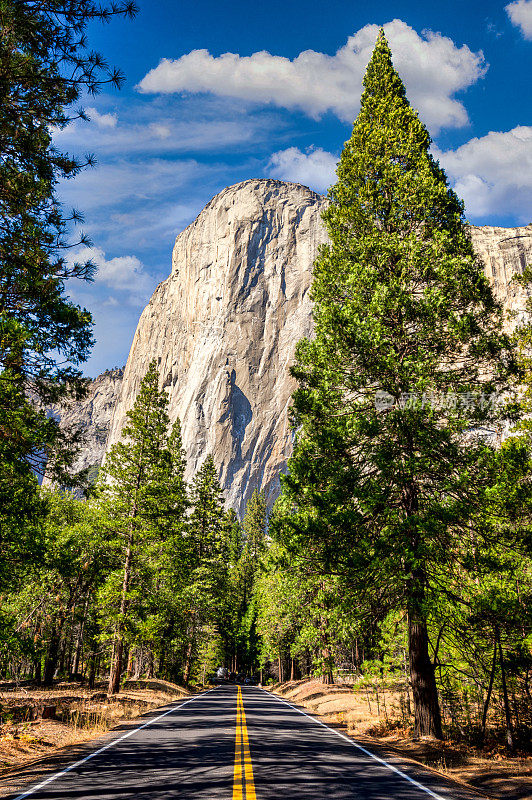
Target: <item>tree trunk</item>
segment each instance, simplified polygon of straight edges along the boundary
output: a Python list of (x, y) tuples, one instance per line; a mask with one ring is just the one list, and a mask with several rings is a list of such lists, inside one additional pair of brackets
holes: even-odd
[(135, 667), (133, 676), (134, 680), (138, 680), (140, 677), (142, 669), (143, 652), (142, 648), (138, 649), (137, 647), (135, 654)]
[(334, 679), (332, 667), (332, 659), (328, 639), (328, 635), (322, 630), (322, 640), (321, 655), (323, 667), (322, 672), (322, 683), (329, 685), (334, 683)]
[(278, 660), (278, 661), (279, 682), (281, 683), (283, 682), (283, 678), (282, 661), (281, 656), (279, 653)]
[(427, 624), (423, 614), (419, 610), (419, 603), (417, 612), (409, 611), (409, 654), (410, 680), (412, 688), (414, 704), (414, 737), (433, 737), (439, 739), (443, 738), (441, 718), (434, 666), (429, 654)]
[(496, 664), (497, 656), (497, 645), (495, 642), (493, 653), (493, 657), (487, 693), (483, 708), (481, 727), (481, 743), (484, 742), (486, 730), (487, 718), (493, 687)]
[(126, 669), (126, 679), (130, 680), (133, 669), (133, 652), (134, 652), (133, 648), (130, 648), (128, 652), (127, 664)]
[(44, 667), (43, 682), (43, 686), (48, 687), (52, 686), (55, 673), (58, 665), (61, 639), (62, 624), (56, 623), (51, 632), (49, 644)]
[[(329, 636), (325, 614), (328, 609), (324, 601), (323, 600), (322, 605), (324, 614), (320, 616), (320, 630), (322, 669), (322, 682), (328, 685), (334, 682), (332, 667), (333, 667), (332, 660)], [(321, 587), (323, 592), (325, 592), (325, 585), (323, 581)]]
[(150, 650), (148, 654), (148, 658), (146, 676), (147, 679), (154, 679), (154, 653)]
[(83, 637), (85, 624), (89, 603), (89, 594), (87, 594), (84, 605), (77, 636), (71, 670), (74, 676), (79, 672), (79, 666), (83, 642)]
[(501, 670), (501, 678), (503, 694), (503, 700), (505, 715), (507, 734), (507, 745), (509, 750), (513, 751), (515, 747), (513, 732), (513, 727), (507, 689), (504, 660), (499, 630), (497, 628), (496, 633), (496, 638), (498, 647)]
[(195, 634), (195, 622), (193, 621), (190, 634), (190, 638), (187, 647), (185, 659), (185, 664), (183, 672), (183, 680), (186, 685), (188, 681), (190, 676), (191, 668)]
[[(443, 739), (441, 715), (435, 673), (435, 666), (429, 654), (429, 645), (425, 604), (425, 594), (427, 583), (427, 574), (419, 555), (420, 541), (420, 533), (417, 523), (413, 521), (412, 530), (412, 561), (406, 565), (406, 574), (411, 573), (411, 577), (406, 585), (408, 597), (407, 601), (409, 646), (409, 666), (414, 708), (414, 736)], [(418, 512), (418, 487), (412, 482), (403, 492), (403, 502), (407, 517), (415, 517)]]
[(129, 531), (124, 568), (124, 572), (119, 619), (116, 626), (112, 653), (110, 674), (108, 688), (108, 694), (110, 695), (118, 693), (120, 686), (120, 681), (122, 669), (122, 662), (124, 645), (122, 628), (127, 606), (127, 594), (130, 582), (132, 557), (133, 531), (133, 527), (131, 523)]
[(88, 689), (93, 689), (95, 684), (96, 676), (96, 672), (97, 658), (95, 653), (91, 653), (89, 661)]
[(120, 633), (115, 640), (113, 649), (112, 662), (108, 687), (108, 695), (110, 695), (118, 693), (120, 688), (120, 680), (122, 671), (123, 649), (123, 639)]

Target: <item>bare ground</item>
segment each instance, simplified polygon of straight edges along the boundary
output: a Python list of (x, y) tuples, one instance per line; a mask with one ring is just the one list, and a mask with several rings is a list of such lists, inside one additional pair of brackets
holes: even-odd
[(7, 684), (0, 684), (0, 796), (10, 793), (17, 782), (17, 775), (23, 770), (25, 778), (33, 771), (37, 773), (44, 769), (49, 769), (63, 758), (70, 760), (77, 754), (79, 747), (117, 727), (128, 727), (128, 722), (152, 709), (183, 698), (189, 694), (184, 688), (168, 682), (157, 680), (128, 681), (122, 691), (111, 699), (107, 698), (103, 683), (93, 690), (89, 690), (77, 684), (59, 684), (52, 690), (43, 690), (28, 686), (11, 687)]
[(366, 687), (359, 689), (345, 685), (326, 685), (314, 680), (274, 684), (271, 690), (293, 703), (304, 707), (330, 725), (355, 738), (358, 742), (378, 749), (380, 753), (388, 753), (420, 763), (487, 796), (504, 800), (532, 800), (532, 756), (523, 754), (510, 757), (501, 745), (493, 745), (481, 750), (453, 740), (442, 742), (431, 740), (412, 741), (411, 729), (404, 721), (404, 715), (400, 708), (400, 694), (392, 689), (379, 693), (377, 704), (376, 694)]

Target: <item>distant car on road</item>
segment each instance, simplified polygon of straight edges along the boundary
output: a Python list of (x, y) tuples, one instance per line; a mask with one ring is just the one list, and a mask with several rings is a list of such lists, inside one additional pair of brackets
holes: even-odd
[(213, 682), (218, 685), (226, 684), (230, 682), (230, 673), (228, 669), (224, 667), (220, 667), (217, 671), (215, 676)]

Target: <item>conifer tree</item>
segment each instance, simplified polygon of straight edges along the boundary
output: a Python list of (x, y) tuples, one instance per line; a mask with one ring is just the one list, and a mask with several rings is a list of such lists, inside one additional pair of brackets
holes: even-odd
[(247, 503), (241, 528), (241, 545), (239, 557), (231, 576), (235, 600), (233, 624), (233, 645), (235, 669), (237, 664), (249, 671), (258, 658), (258, 647), (256, 627), (257, 610), (254, 596), (256, 579), (259, 571), (260, 560), (266, 550), (266, 533), (268, 518), (267, 502), (264, 493), (255, 489)]
[(191, 512), (189, 520), (189, 531), (193, 547), (189, 584), (186, 588), (183, 599), (188, 609), (189, 618), (187, 636), (187, 644), (183, 670), (183, 679), (185, 683), (190, 679), (194, 654), (203, 630), (209, 635), (209, 624), (216, 620), (220, 604), (226, 590), (228, 565), (225, 560), (227, 547), (227, 520), (223, 505), (222, 492), (218, 479), (217, 472), (212, 456), (208, 455), (193, 480), (190, 495)]
[[(87, 0), (73, 3), (68, 0), (4, 0), (0, 6), (0, 426), (4, 432), (0, 461), (14, 476), (27, 464), (26, 475), (43, 468), (43, 454), (55, 455), (54, 464), (61, 473), (69, 466), (68, 444), (56, 420), (46, 414), (44, 408), (70, 395), (78, 399), (83, 389), (79, 364), (86, 360), (92, 345), (91, 316), (65, 296), (65, 280), (74, 277), (90, 281), (96, 268), (92, 262), (68, 264), (66, 248), (72, 245), (69, 224), (80, 220), (80, 214), (64, 215), (57, 197), (58, 181), (74, 177), (94, 160), (82, 161), (60, 152), (53, 141), (53, 129), (64, 129), (73, 119), (86, 118), (83, 110), (72, 108), (85, 92), (95, 94), (108, 82), (118, 87), (124, 79), (119, 71), (109, 68), (102, 55), (90, 49), (86, 34), (87, 25), (96, 20), (107, 21), (115, 15), (135, 15), (134, 3), (97, 3)], [(79, 241), (89, 243), (83, 235)]]
[(163, 450), (159, 475), (153, 480), (145, 503), (144, 516), (150, 521), (151, 531), (148, 540), (144, 538), (140, 557), (143, 567), (142, 585), (144, 589), (138, 603), (136, 630), (143, 647), (151, 650), (153, 661), (158, 657), (158, 671), (163, 673), (172, 656), (171, 642), (182, 623), (182, 610), (180, 606), (180, 595), (190, 578), (190, 566), (192, 561), (191, 546), (186, 515), (189, 505), (185, 477), (185, 455), (182, 447), (181, 426), (178, 418), (173, 426), (166, 446)]
[(216, 469), (213, 458), (209, 455), (205, 460), (194, 478), (191, 488), (191, 497), (192, 513), (190, 519), (190, 528), (195, 545), (198, 564), (204, 559), (217, 555), (222, 545), (222, 538), (224, 522), (224, 512), (222, 496), (222, 490), (219, 483)]
[(453, 568), (467, 560), (466, 551), (475, 538), (467, 523), (481, 508), (489, 477), (490, 446), (477, 437), (464, 435), (471, 428), (494, 421), (497, 411), (491, 401), (494, 392), (504, 387), (513, 365), (511, 349), (501, 327), (502, 316), (474, 250), (461, 203), (430, 153), (430, 135), (409, 103), (382, 30), (366, 72), (360, 112), (341, 157), (324, 219), (330, 238), (315, 261), (313, 285), (315, 340), (299, 342), (293, 374), (300, 383), (295, 395), (293, 420), (299, 437), (284, 486), (289, 511), (276, 526), (287, 546), (326, 572), (346, 575), (362, 595), (375, 594), (381, 606), (404, 607), (408, 611), (410, 676), (414, 696), (416, 734), (443, 736), (435, 674), (429, 646), (429, 627), (435, 602)]
[(267, 524), (268, 518), (266, 498), (264, 492), (255, 489), (246, 506), (243, 522), (243, 533), (245, 541), (245, 551), (254, 571), (256, 570), (260, 557), (264, 551)]
[[(123, 663), (125, 617), (128, 609), (130, 587), (140, 545), (148, 546), (149, 538), (156, 534), (160, 514), (158, 504), (168, 488), (169, 464), (173, 458), (181, 462), (180, 448), (169, 456), (168, 449), (168, 437), (169, 419), (167, 413), (168, 398), (165, 392), (158, 389), (159, 378), (156, 362), (152, 361), (142, 382), (132, 410), (127, 413), (127, 422), (122, 432), (121, 440), (111, 448), (99, 477), (99, 489), (102, 502), (106, 508), (113, 530), (123, 541), (123, 565), (118, 614), (115, 623), (109, 687), (109, 694), (118, 692)], [(178, 467), (176, 479), (180, 481), (181, 471)]]

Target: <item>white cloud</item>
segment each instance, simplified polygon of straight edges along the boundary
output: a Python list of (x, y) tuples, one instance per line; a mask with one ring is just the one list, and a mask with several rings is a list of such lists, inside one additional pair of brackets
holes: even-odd
[[(166, 269), (173, 242), (177, 233), (197, 215), (207, 200), (226, 183), (232, 182), (225, 163), (204, 164), (191, 160), (142, 159), (105, 163), (94, 168), (85, 170), (73, 181), (63, 181), (59, 189), (59, 195), (67, 214), (72, 206), (84, 214), (83, 230), (99, 246), (105, 250), (134, 252), (150, 263), (157, 262), (157, 268), (161, 269), (160, 258), (164, 258), (162, 269)], [(79, 235), (75, 229), (72, 236)]]
[(70, 261), (84, 262), (90, 260), (98, 267), (96, 282), (115, 290), (127, 293), (127, 303), (139, 306), (145, 303), (154, 289), (155, 281), (146, 273), (140, 260), (135, 255), (126, 255), (107, 259), (105, 253), (102, 248), (81, 246), (71, 253)]
[(296, 147), (292, 147), (277, 152), (272, 155), (267, 167), (268, 174), (274, 177), (303, 184), (312, 188), (319, 192), (325, 192), (331, 184), (335, 182), (335, 173), (338, 157), (320, 148), (309, 148), (305, 153)]
[(89, 212), (116, 206), (126, 202), (130, 208), (136, 204), (157, 203), (161, 196), (177, 190), (186, 182), (199, 178), (204, 170), (195, 160), (174, 161), (162, 159), (151, 159), (143, 161), (122, 160), (87, 169), (81, 172), (74, 181), (63, 181), (60, 190), (60, 197), (63, 203), (80, 204), (82, 211)]
[(54, 129), (54, 139), (58, 147), (69, 151), (86, 150), (102, 155), (139, 154), (158, 154), (217, 151), (254, 143), (260, 137), (266, 135), (271, 126), (270, 121), (251, 117), (214, 119), (208, 115), (203, 119), (172, 119), (166, 114), (162, 117), (159, 111), (146, 103), (147, 107), (134, 108), (130, 119), (123, 119), (111, 114), (100, 114), (94, 109), (86, 109), (91, 121), (78, 120), (61, 130)]
[(453, 182), (458, 195), (464, 199), (468, 216), (473, 217), (483, 217), (487, 215), (495, 215), (516, 216), (523, 224), (532, 221), (532, 126), (519, 126), (509, 131), (503, 132), (491, 132), (480, 138), (474, 138), (454, 151), (441, 152), (436, 146), (432, 149)]
[(519, 27), (525, 39), (532, 40), (532, 0), (515, 0), (515, 1), (506, 6), (505, 9), (512, 23), (517, 27)]
[[(441, 163), (459, 196), (465, 200), (467, 216), (474, 219), (496, 216), (515, 216), (520, 223), (527, 224), (532, 221), (532, 127), (520, 126), (506, 132), (491, 132), (484, 137), (474, 138), (455, 150), (441, 151), (435, 144), (432, 149), (434, 155)], [(281, 179), (305, 184), (323, 193), (335, 180), (336, 156), (321, 149), (309, 148), (305, 153), (294, 146), (273, 154), (267, 167), (268, 174)]]
[(86, 112), (91, 122), (93, 122), (100, 128), (115, 128), (118, 121), (117, 115), (109, 113), (101, 114), (94, 107), (88, 107)]
[[(214, 58), (207, 50), (195, 50), (177, 59), (164, 59), (141, 80), (138, 89), (145, 93), (203, 92), (302, 110), (316, 119), (329, 110), (345, 122), (351, 122), (357, 114), (362, 88), (362, 79), (380, 28), (376, 25), (367, 25), (350, 38), (333, 56), (311, 50), (303, 51), (293, 61), (262, 51), (243, 57), (230, 52)], [(427, 30), (420, 35), (404, 22), (397, 19), (383, 26), (394, 55), (394, 63), (405, 83), (410, 99), (433, 132), (443, 126), (456, 127), (465, 125), (468, 120), (466, 109), (453, 95), (475, 83), (486, 71), (483, 52), (474, 53), (465, 44), (458, 48), (450, 38)]]
[(149, 128), (154, 135), (160, 139), (167, 139), (171, 136), (172, 130), (170, 125), (161, 123), (151, 123)]

